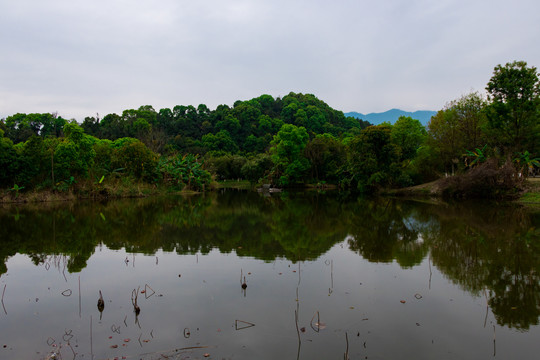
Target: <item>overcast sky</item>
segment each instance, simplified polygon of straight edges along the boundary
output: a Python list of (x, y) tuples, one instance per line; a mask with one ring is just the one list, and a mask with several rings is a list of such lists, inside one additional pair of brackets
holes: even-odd
[(156, 109), (178, 105), (197, 105), (203, 103), (213, 110), (220, 104), (232, 105), (237, 100), (246, 100), (265, 94), (284, 96), (291, 92), (312, 93), (337, 110), (369, 113), (398, 108), (405, 110), (440, 110), (447, 102), (472, 91), (483, 91), (495, 65), (523, 59), (531, 66), (540, 67), (540, 0), (371, 0), (304, 0), (190, 0), (0, 0), (0, 119), (16, 113), (51, 112), (82, 122), (85, 116), (104, 115), (151, 104)]

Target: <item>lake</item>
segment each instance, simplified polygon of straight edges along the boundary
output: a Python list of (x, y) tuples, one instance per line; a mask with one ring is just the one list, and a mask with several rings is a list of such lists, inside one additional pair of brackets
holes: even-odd
[[(540, 348), (540, 212), (505, 203), (463, 202), (454, 204), (408, 201), (385, 198), (354, 198), (338, 193), (281, 193), (268, 196), (252, 192), (224, 190), (214, 193), (185, 197), (132, 199), (98, 202), (53, 203), (34, 205), (4, 205), (0, 207), (0, 359), (343, 359), (537, 359)], [(97, 307), (101, 291), (104, 307)]]

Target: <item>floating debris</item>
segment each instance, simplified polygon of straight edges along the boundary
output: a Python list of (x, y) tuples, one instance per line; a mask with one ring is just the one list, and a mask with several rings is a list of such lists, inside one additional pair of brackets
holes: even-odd
[[(155, 294), (155, 291), (147, 284), (145, 284), (145, 289), (140, 291), (142, 292), (140, 293), (146, 294), (145, 297), (147, 299)], [(150, 294), (148, 290), (152, 291), (151, 292)]]
[(104, 301), (101, 290), (99, 290), (99, 298), (97, 304), (98, 311), (101, 313), (102, 312), (103, 312), (105, 304)]
[(137, 301), (139, 290), (140, 287), (136, 288), (138, 289), (133, 289), (132, 294), (132, 298), (131, 296), (133, 307), (134, 307), (134, 311), (136, 315), (139, 315), (140, 311), (140, 307), (138, 306)]
[[(250, 322), (239, 320), (235, 320), (235, 329), (237, 330), (241, 330), (256, 326), (255, 325), (255, 324)], [(238, 324), (239, 323), (244, 324), (239, 327)]]

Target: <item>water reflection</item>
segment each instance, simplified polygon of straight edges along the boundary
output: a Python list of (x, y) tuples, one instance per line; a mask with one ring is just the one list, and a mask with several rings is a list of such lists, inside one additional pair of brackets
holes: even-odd
[(538, 216), (517, 207), (494, 204), (482, 207), (473, 206), (473, 204), (461, 204), (450, 207), (436, 207), (431, 210), (438, 220), (437, 226), (426, 233), (431, 249), (434, 264), (453, 281), (475, 295), (481, 295), (486, 290), (489, 305), (496, 316), (498, 323), (521, 329), (528, 329), (530, 325), (537, 325), (540, 314), (540, 232), (538, 228)]
[(80, 272), (101, 244), (110, 249), (124, 249), (130, 253), (154, 254), (160, 250), (182, 254), (208, 254), (213, 248), (225, 253), (236, 252), (239, 256), (271, 261), (282, 257), (294, 262), (319, 258), (335, 244), (346, 239), (351, 250), (370, 262), (396, 262), (404, 269), (415, 267), (429, 256), (430, 262), (450, 280), (474, 296), (485, 297), (499, 324), (523, 330), (538, 324), (540, 313), (540, 218), (538, 214), (513, 205), (488, 203), (435, 204), (407, 202), (391, 199), (346, 199), (337, 194), (329, 195), (290, 193), (272, 197), (262, 197), (255, 193), (225, 192), (200, 196), (113, 201), (105, 203), (81, 202), (70, 204), (48, 204), (37, 206), (3, 207), (0, 211), (0, 275), (7, 272), (6, 261), (17, 253), (28, 255), (36, 265), (48, 262), (71, 273)]
[(397, 200), (380, 198), (376, 200), (369, 200), (361, 199), (348, 204), (346, 211), (349, 215), (349, 232), (351, 236), (348, 243), (351, 249), (358, 252), (365, 259), (376, 262), (390, 262), (396, 260), (401, 266), (406, 268), (420, 264), (428, 252), (428, 244), (424, 241), (423, 230), (432, 224), (432, 219), (423, 219), (417, 212), (425, 206), (417, 204), (398, 202)]

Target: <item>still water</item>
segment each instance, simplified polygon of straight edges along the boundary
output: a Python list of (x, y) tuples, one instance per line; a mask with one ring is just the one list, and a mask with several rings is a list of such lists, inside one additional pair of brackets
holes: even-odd
[[(267, 197), (248, 192), (227, 191), (199, 196), (122, 200), (103, 203), (85, 202), (0, 207), (0, 359), (344, 359), (536, 359), (540, 350), (540, 214), (514, 205), (489, 203), (423, 203), (386, 199), (353, 199), (337, 194), (282, 193)], [(97, 309), (101, 291), (105, 308)]]

